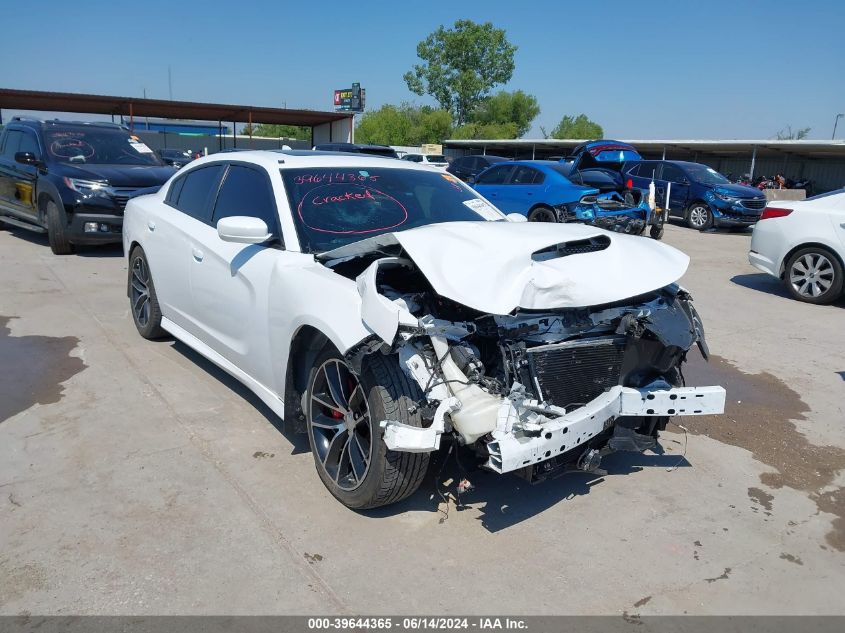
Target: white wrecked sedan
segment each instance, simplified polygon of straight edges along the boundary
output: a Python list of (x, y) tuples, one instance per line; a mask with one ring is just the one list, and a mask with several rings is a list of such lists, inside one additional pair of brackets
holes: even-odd
[(485, 468), (500, 473), (515, 472), (533, 481), (572, 469), (595, 470), (606, 452), (649, 448), (670, 416), (722, 413), (726, 394), (720, 386), (685, 387), (681, 366), (694, 344), (707, 356), (702, 325), (687, 293), (675, 283), (687, 269), (688, 257), (663, 243), (580, 225), (513, 222), (451, 175), (389, 159), (290, 151), (219, 154), (188, 164), (156, 194), (135, 198), (127, 205), (123, 236), (129, 274), (127, 290), (136, 327), (146, 339), (172, 334), (244, 383), (285, 422), (286, 429), (307, 432), (319, 476), (330, 492), (349, 508), (371, 508), (399, 501), (416, 491), (432, 453), (446, 438), (471, 448)]

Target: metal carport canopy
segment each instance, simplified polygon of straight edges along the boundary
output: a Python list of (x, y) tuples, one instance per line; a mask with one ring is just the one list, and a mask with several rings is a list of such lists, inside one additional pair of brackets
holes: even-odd
[(223, 121), (294, 125), (312, 127), (351, 118), (351, 114), (320, 111), (178, 101), (84, 94), (35, 91), (0, 88), (0, 109), (9, 109), (115, 115), (130, 117), (157, 117), (171, 119), (192, 119), (208, 121)]
[[(662, 140), (658, 139), (640, 140), (618, 139), (635, 147), (642, 152), (651, 154), (668, 150), (681, 150), (691, 153), (698, 151), (718, 155), (749, 155), (756, 149), (759, 156), (764, 154), (777, 155), (784, 153), (806, 158), (845, 157), (845, 140), (775, 140), (767, 139), (733, 140), (671, 139)], [(453, 140), (449, 139), (443, 143), (446, 148), (484, 150), (492, 154), (498, 149), (507, 151), (541, 149), (546, 151), (559, 150), (570, 150), (590, 139), (523, 139), (507, 140), (503, 139)]]

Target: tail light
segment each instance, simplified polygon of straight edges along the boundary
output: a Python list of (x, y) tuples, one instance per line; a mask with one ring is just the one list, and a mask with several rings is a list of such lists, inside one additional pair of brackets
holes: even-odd
[(760, 220), (782, 217), (787, 216), (793, 212), (793, 209), (787, 209), (767, 206), (763, 211), (760, 217)]
[(633, 188), (633, 181), (630, 177), (626, 182), (626, 188), (631, 189)]

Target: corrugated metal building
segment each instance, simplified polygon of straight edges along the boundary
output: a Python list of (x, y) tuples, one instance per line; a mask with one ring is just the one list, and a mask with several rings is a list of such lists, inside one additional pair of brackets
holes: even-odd
[[(740, 176), (744, 174), (773, 176), (779, 172), (793, 180), (812, 179), (816, 193), (845, 187), (845, 141), (787, 140), (631, 140), (618, 139), (635, 146), (644, 158), (694, 161), (708, 165), (726, 175)], [(446, 155), (458, 156), (466, 154), (495, 154), (511, 158), (526, 159), (560, 158), (567, 155), (578, 145), (586, 141), (579, 139), (531, 139), (491, 140), (450, 140), (443, 142)]]

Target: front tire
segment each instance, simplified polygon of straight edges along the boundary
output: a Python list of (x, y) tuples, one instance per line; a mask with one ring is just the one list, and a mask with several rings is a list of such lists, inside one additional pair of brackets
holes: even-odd
[(319, 477), (331, 494), (347, 507), (358, 510), (375, 508), (397, 502), (413, 494), (420, 485), (428, 466), (429, 454), (389, 451), (385, 445), (380, 424), (383, 420), (392, 420), (415, 426), (422, 426), (422, 419), (412, 406), (423, 395), (400, 369), (397, 357), (372, 354), (366, 358), (361, 377), (356, 375), (338, 352), (331, 347), (318, 356), (312, 367), (306, 395), (306, 418), (309, 441)]
[(800, 249), (793, 254), (786, 263), (784, 275), (784, 282), (788, 291), (795, 299), (814, 304), (828, 304), (834, 301), (842, 294), (844, 278), (842, 265), (836, 256), (822, 247), (813, 246)]
[(141, 246), (135, 246), (130, 255), (128, 273), (128, 291), (130, 302), (130, 308), (137, 331), (145, 339), (154, 340), (166, 336), (166, 332), (161, 328), (161, 312), (148, 262)]
[(709, 206), (703, 202), (694, 202), (688, 209), (686, 219), (689, 227), (700, 231), (708, 230), (713, 227), (714, 221), (713, 214)]
[(67, 238), (67, 225), (65, 216), (56, 203), (51, 199), (46, 204), (45, 212), (47, 224), (48, 239), (50, 247), (53, 253), (57, 255), (65, 255), (74, 253), (74, 247)]

